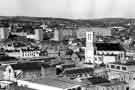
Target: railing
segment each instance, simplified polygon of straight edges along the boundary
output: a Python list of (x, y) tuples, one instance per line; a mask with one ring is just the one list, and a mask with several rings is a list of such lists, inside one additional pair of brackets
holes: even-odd
[(16, 79), (23, 79), (23, 72), (19, 73), (16, 77)]

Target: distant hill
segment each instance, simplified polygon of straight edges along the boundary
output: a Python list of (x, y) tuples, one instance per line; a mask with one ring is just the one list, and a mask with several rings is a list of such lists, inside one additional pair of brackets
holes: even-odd
[[(85, 18), (85, 20), (79, 19), (70, 19), (60, 18), (44, 17), (35, 17), (19, 16), (8, 16), (10, 17), (6, 16), (0, 16), (0, 20), (2, 21), (6, 20), (4, 21), (15, 22), (25, 22), (23, 23), (28, 22), (35, 22), (39, 23), (44, 22), (50, 23), (65, 24), (67, 25), (76, 24), (80, 26), (93, 26), (97, 25), (99, 26), (110, 25), (117, 24), (115, 25), (119, 24), (117, 25), (121, 24), (125, 24), (129, 23), (132, 18), (108, 18), (94, 19), (90, 19), (86, 20)], [(135, 20), (134, 18), (133, 20)]]

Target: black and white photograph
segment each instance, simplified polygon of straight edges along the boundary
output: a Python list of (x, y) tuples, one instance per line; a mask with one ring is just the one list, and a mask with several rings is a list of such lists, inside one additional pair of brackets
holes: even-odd
[(0, 90), (135, 90), (135, 0), (0, 0)]

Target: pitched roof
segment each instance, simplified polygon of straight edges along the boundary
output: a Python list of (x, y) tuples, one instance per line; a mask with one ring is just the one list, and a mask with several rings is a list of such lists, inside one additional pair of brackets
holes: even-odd
[(118, 43), (96, 43), (96, 46), (97, 50), (102, 51), (102, 50), (105, 51), (124, 51), (124, 48)]

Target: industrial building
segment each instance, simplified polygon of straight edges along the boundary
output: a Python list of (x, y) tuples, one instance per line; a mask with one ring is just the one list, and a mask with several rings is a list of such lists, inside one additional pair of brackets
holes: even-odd
[(135, 68), (134, 70), (135, 66), (135, 62), (133, 61), (128, 61), (130, 62), (120, 63), (111, 63), (106, 65), (106, 69), (108, 70), (108, 79), (111, 80), (115, 80), (113, 79), (117, 80), (124, 81), (128, 83), (130, 88), (135, 88)]

